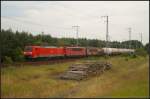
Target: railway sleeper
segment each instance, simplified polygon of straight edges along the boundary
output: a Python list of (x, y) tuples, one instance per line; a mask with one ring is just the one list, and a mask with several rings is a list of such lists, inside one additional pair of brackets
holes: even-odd
[(105, 71), (110, 69), (112, 65), (110, 63), (102, 62), (82, 62), (84, 63), (79, 63), (71, 65), (68, 69), (68, 71), (59, 77), (63, 79), (77, 80), (81, 80), (92, 76), (99, 75), (100, 75), (105, 72)]

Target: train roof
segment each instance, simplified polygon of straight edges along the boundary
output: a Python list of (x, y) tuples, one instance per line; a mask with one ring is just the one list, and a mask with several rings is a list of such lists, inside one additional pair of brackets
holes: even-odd
[(39, 46), (33, 45), (35, 46), (31, 45), (28, 45), (24, 47), (41, 47)]
[(87, 48), (85, 47), (65, 47), (68, 48)]
[[(121, 49), (128, 50), (135, 50), (133, 49), (122, 48), (107, 48), (110, 49), (118, 49), (123, 50)], [(106, 49), (106, 47), (101, 48), (104, 49)]]
[(39, 47), (50, 48), (59, 48), (56, 46), (41, 46)]
[(62, 47), (52, 46), (38, 46), (34, 45), (30, 45), (25, 47), (36, 47), (49, 48), (60, 48)]

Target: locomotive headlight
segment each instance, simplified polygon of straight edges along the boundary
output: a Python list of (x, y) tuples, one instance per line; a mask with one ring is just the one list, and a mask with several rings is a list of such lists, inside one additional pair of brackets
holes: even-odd
[(33, 52), (29, 52), (30, 56), (32, 53)]
[(31, 52), (24, 52), (24, 55), (31, 55), (33, 53)]
[(32, 52), (29, 53), (32, 54)]
[(24, 56), (26, 53), (27, 52), (23, 52)]

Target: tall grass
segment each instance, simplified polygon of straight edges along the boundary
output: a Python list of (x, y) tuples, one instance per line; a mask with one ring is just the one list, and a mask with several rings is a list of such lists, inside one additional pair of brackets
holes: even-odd
[[(112, 63), (112, 69), (106, 72), (100, 76), (94, 77), (87, 80), (82, 81), (78, 82), (79, 81), (64, 80), (60, 80), (57, 76), (67, 70), (68, 66), (76, 62), (69, 62), (67, 63), (49, 65), (33, 66), (29, 66), (15, 67), (11, 66), (4, 68), (2, 68), (1, 73), (1, 97), (9, 97), (13, 98), (20, 97), (29, 97), (33, 98), (42, 97), (48, 97), (52, 98), (61, 97), (66, 97), (70, 98), (75, 97), (148, 97), (149, 86), (148, 71), (149, 73), (148, 66), (148, 57), (142, 57), (128, 58), (128, 60), (126, 60), (127, 56), (119, 56), (111, 57), (111, 56), (107, 58), (108, 62)], [(89, 60), (105, 61), (106, 59), (103, 57), (87, 57), (89, 58), (84, 58), (79, 60), (78, 62)]]

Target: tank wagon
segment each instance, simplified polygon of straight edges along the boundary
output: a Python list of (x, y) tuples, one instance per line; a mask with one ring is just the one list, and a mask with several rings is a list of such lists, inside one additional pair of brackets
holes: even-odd
[(88, 47), (63, 47), (47, 46), (26, 46), (24, 50), (24, 56), (27, 58), (33, 58), (46, 57), (44, 58), (49, 57), (82, 57), (89, 56), (100, 55), (98, 56), (106, 54), (113, 55), (125, 53), (134, 53), (134, 49), (124, 49), (118, 48), (120, 49), (116, 48), (104, 48)]
[(114, 48), (102, 48), (104, 52), (104, 54), (114, 55), (118, 54), (127, 53), (134, 53), (136, 51), (133, 49), (128, 49)]

